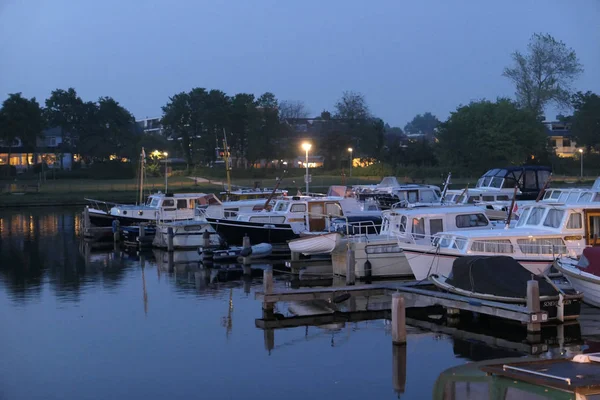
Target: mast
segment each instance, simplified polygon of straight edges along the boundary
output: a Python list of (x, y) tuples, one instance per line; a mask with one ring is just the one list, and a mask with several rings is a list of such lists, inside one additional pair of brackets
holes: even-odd
[(511, 220), (512, 218), (513, 210), (515, 205), (517, 192), (518, 188), (518, 183), (514, 188), (513, 196), (510, 207), (506, 223), (505, 228), (505, 229), (509, 229)]
[(448, 190), (451, 178), (451, 173), (450, 171), (445, 181), (444, 186), (441, 197), (441, 203), (443, 204), (445, 200), (446, 195)]
[(139, 198), (139, 204), (142, 205), (143, 203), (143, 194), (144, 180), (145, 160), (145, 151), (143, 146), (142, 148), (140, 160), (140, 177)]
[(229, 153), (229, 149), (227, 143), (226, 133), (224, 127), (223, 130), (223, 135), (224, 155), (226, 172), (227, 182), (227, 194), (228, 196), (231, 191), (230, 162)]

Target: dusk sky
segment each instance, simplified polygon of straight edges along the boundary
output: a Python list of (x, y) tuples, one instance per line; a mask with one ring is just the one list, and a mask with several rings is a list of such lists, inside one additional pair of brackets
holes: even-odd
[[(392, 125), (402, 126), (416, 114), (430, 111), (443, 120), (459, 105), (483, 98), (494, 99), (498, 96), (514, 96), (514, 87), (501, 73), (514, 49), (524, 50), (533, 32), (549, 33), (575, 49), (586, 71), (575, 84), (577, 90), (600, 92), (600, 0), (515, 0), (497, 1), (463, 0), (316, 1), (236, 0), (221, 1), (167, 0), (0, 0), (0, 94), (2, 101), (8, 93), (19, 92), (43, 102), (52, 89), (74, 87), (85, 100), (95, 100), (101, 96), (112, 96), (139, 118), (159, 116), (170, 95), (196, 87), (224, 90), (227, 94), (273, 92), (279, 100), (303, 100), (313, 116), (330, 109), (345, 89), (364, 93), (373, 114)], [(553, 120), (557, 110), (549, 109), (546, 117)]]

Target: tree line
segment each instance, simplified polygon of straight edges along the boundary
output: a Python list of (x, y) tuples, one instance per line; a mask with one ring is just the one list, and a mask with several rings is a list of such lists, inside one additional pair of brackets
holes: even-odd
[(131, 113), (111, 97), (102, 97), (95, 101), (83, 101), (73, 88), (54, 90), (42, 107), (34, 98), (28, 99), (17, 93), (9, 95), (0, 108), (0, 140), (9, 145), (19, 137), (25, 146), (34, 147), (44, 127), (61, 127), (64, 137), (60, 151), (77, 152), (87, 162), (106, 160), (112, 157), (136, 159), (141, 146), (164, 149), (183, 158), (189, 166), (211, 164), (220, 156), (214, 149), (223, 147), (223, 139), (226, 134), (231, 157), (238, 167), (250, 168), (262, 160), (277, 167), (281, 161), (301, 155), (300, 141), (310, 139), (313, 144), (312, 154), (324, 156), (326, 168), (332, 169), (347, 165), (349, 158), (348, 148), (352, 148), (355, 156), (379, 161), (395, 166), (404, 165), (461, 167), (476, 170), (509, 164), (547, 162), (554, 150), (549, 147), (545, 127), (542, 123), (544, 108), (551, 103), (573, 111), (572, 115), (557, 117), (571, 125), (574, 139), (589, 152), (600, 150), (600, 96), (591, 92), (573, 92), (572, 84), (584, 70), (574, 50), (547, 34), (533, 34), (525, 52), (515, 51), (512, 55), (512, 65), (506, 67), (501, 74), (515, 85), (515, 99), (499, 98), (494, 101), (484, 99), (460, 106), (443, 122), (429, 112), (417, 115), (402, 128), (391, 126), (372, 114), (364, 96), (353, 91), (344, 92), (331, 111), (324, 110), (316, 117), (306, 120), (310, 113), (302, 101), (279, 101), (273, 93), (267, 92), (257, 97), (249, 92), (230, 95), (216, 89), (196, 88), (172, 95), (163, 107), (161, 121), (165, 136), (142, 134)]

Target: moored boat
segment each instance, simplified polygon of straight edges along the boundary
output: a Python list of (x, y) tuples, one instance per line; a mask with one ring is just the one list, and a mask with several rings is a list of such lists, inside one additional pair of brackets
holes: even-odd
[(328, 233), (308, 235), (289, 241), (288, 246), (292, 252), (300, 253), (305, 255), (328, 254), (332, 252), (339, 243), (342, 236), (340, 233), (334, 232)]
[(556, 260), (554, 266), (558, 271), (562, 273), (569, 282), (576, 290), (581, 291), (584, 295), (583, 301), (588, 304), (596, 307), (600, 307), (600, 248), (593, 247), (591, 248), (585, 248), (580, 258), (562, 257)]
[[(511, 257), (505, 256), (466, 256), (455, 259), (449, 276), (437, 275), (430, 275), (429, 279), (439, 288), (458, 295), (484, 300), (526, 305), (527, 289), (527, 282), (532, 279), (531, 273)], [(570, 288), (559, 288), (545, 277), (533, 277), (539, 284), (540, 306), (541, 310), (547, 311), (549, 320), (558, 318), (558, 307), (564, 307), (564, 320), (575, 319), (579, 316), (581, 301), (583, 297), (582, 293)]]

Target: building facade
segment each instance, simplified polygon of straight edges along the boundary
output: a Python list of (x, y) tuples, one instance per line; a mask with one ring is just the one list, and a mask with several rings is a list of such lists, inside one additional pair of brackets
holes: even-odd
[(21, 139), (17, 138), (14, 142), (10, 144), (0, 141), (0, 165), (10, 165), (15, 167), (18, 174), (35, 165), (43, 162), (50, 168), (56, 168), (71, 169), (72, 165), (72, 156), (70, 152), (64, 152), (63, 137), (61, 128), (51, 128), (43, 131), (41, 136), (37, 140), (36, 147), (24, 145)]
[(546, 127), (546, 131), (550, 146), (559, 157), (572, 157), (576, 155), (578, 151), (578, 148), (571, 132), (571, 127), (569, 123), (554, 121), (550, 122), (543, 122)]

